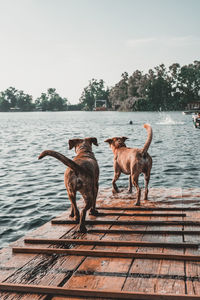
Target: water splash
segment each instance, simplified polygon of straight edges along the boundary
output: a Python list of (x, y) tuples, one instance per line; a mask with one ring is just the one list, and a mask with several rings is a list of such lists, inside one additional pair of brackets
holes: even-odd
[(160, 121), (155, 124), (160, 125), (183, 125), (184, 123), (185, 122), (177, 121), (173, 120), (171, 116), (169, 115), (164, 115)]

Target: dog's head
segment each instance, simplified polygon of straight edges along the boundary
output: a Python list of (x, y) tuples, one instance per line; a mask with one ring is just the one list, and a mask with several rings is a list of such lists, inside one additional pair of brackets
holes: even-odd
[(89, 137), (91, 138), (79, 139), (70, 139), (69, 142), (69, 150), (70, 150), (75, 147), (75, 152), (78, 153), (82, 150), (83, 151), (92, 151), (92, 144), (96, 145), (97, 147), (98, 145), (98, 143), (96, 138), (94, 137)]
[(125, 141), (129, 138), (125, 137), (114, 137), (112, 138), (106, 139), (104, 142), (108, 143), (112, 149), (118, 149), (116, 148), (126, 147)]

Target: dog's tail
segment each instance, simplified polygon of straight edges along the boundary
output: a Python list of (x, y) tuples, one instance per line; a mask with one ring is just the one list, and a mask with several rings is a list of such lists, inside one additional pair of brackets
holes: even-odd
[(152, 140), (153, 135), (152, 128), (149, 124), (144, 124), (144, 128), (146, 129), (148, 134), (147, 139), (142, 150), (143, 153), (147, 152)]
[(52, 150), (45, 150), (39, 155), (38, 159), (41, 159), (46, 156), (51, 156), (57, 159), (67, 166), (71, 168), (75, 173), (77, 175), (82, 172), (84, 171), (82, 167), (72, 160), (66, 157), (60, 153)]

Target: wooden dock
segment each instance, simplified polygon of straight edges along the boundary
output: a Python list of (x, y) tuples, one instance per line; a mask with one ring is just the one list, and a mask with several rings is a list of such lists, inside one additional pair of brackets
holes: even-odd
[[(64, 213), (4, 249), (0, 250), (0, 299), (46, 300), (83, 299), (156, 299), (170, 300), (183, 299), (200, 299), (200, 252), (199, 248), (200, 240), (200, 195), (196, 195), (168, 196), (163, 200), (162, 193), (158, 198), (153, 197), (140, 207), (134, 207), (134, 197), (124, 192), (114, 197), (109, 190), (100, 193), (98, 198), (97, 205), (99, 213), (98, 217), (86, 216), (88, 233), (84, 234), (76, 233), (74, 229), (76, 225), (69, 217), (70, 210)], [(78, 206), (82, 206), (82, 201), (79, 201)]]

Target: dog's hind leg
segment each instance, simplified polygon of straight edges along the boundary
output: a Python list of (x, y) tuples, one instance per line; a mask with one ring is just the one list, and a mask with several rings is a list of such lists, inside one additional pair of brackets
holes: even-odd
[(98, 211), (96, 209), (96, 201), (98, 193), (98, 191), (99, 187), (98, 182), (97, 182), (94, 187), (94, 198), (92, 206), (90, 210), (90, 215), (98, 216), (96, 215), (98, 215)]
[(116, 182), (120, 176), (121, 174), (121, 172), (119, 171), (114, 173), (114, 177), (112, 181), (112, 185), (113, 187), (112, 192), (115, 193), (119, 193), (119, 190), (116, 184)]
[(132, 193), (132, 180), (130, 175), (129, 178), (129, 185), (128, 192), (131, 193)]
[(85, 219), (87, 211), (91, 208), (92, 204), (92, 202), (91, 198), (87, 198), (86, 200), (84, 199), (86, 203), (85, 207), (82, 210), (80, 216), (80, 222), (78, 226), (76, 227), (76, 231), (83, 233), (86, 233), (87, 231), (85, 224)]
[(137, 192), (136, 195), (136, 201), (135, 205), (138, 206), (140, 205), (140, 202), (141, 190), (138, 184), (138, 176), (136, 176), (133, 174), (132, 176), (131, 174), (132, 182), (132, 183), (135, 187)]
[(148, 200), (148, 186), (150, 178), (150, 171), (149, 171), (145, 173), (144, 173), (145, 187), (144, 200)]
[(79, 222), (80, 218), (79, 210), (78, 209), (76, 203), (76, 193), (72, 193), (68, 192), (68, 196), (71, 202), (71, 212), (70, 217), (74, 217), (75, 215), (75, 221), (78, 222)]

